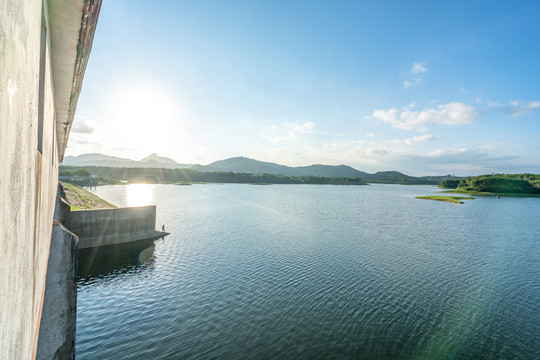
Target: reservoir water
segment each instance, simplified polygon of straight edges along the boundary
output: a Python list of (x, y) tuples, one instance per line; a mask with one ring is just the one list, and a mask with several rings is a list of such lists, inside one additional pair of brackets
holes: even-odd
[(101, 186), (94, 192), (118, 206), (157, 204), (157, 228), (164, 224), (170, 235), (153, 243), (84, 255), (78, 287), (76, 355), (78, 359), (327, 359), (540, 359), (540, 198), (510, 198), (478, 197), (461, 205), (413, 198), (437, 193), (434, 186), (371, 185), (367, 186), (206, 184), (189, 186), (165, 185)]

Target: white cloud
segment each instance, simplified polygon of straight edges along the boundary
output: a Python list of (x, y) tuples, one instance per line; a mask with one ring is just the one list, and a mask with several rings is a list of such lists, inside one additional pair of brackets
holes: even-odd
[(489, 101), (487, 106), (490, 108), (497, 108), (501, 111), (508, 113), (513, 117), (515, 117), (526, 114), (529, 114), (535, 110), (540, 108), (540, 101), (512, 101), (507, 105), (495, 102)]
[(414, 62), (413, 65), (412, 69), (411, 67), (411, 72), (414, 74), (427, 72), (428, 70), (424, 62)]
[(94, 133), (95, 129), (95, 124), (83, 117), (80, 117), (76, 116), (74, 120), (72, 125), (71, 132), (75, 133), (86, 134), (90, 134)]
[(511, 103), (512, 108), (513, 106), (512, 113), (512, 117), (516, 117), (523, 114), (527, 114), (531, 113), (534, 109), (536, 109), (540, 108), (540, 101), (523, 102), (515, 101)]
[(313, 129), (315, 125), (314, 124), (314, 123), (310, 121), (311, 122), (307, 122), (303, 124), (303, 125), (299, 127), (301, 130), (308, 129), (306, 130)]
[(505, 143), (501, 142), (494, 142), (492, 143), (487, 143), (479, 147), (483, 150), (492, 151), (498, 149), (505, 145)]
[(273, 132), (278, 131), (285, 128), (286, 134), (284, 135), (278, 135), (264, 136), (265, 139), (271, 142), (280, 142), (295, 139), (302, 135), (313, 134), (318, 134), (327, 135), (329, 132), (323, 132), (315, 129), (315, 124), (311, 121), (302, 124), (294, 123), (285, 123), (280, 126), (272, 125), (269, 130)]
[(420, 74), (427, 72), (428, 70), (424, 62), (414, 62), (412, 67), (410, 70), (410, 74), (415, 75), (415, 78), (406, 80), (402, 83), (403, 87), (408, 88), (415, 86), (422, 82), (422, 79)]
[(421, 135), (405, 139), (399, 140), (394, 140), (393, 143), (398, 144), (404, 144), (409, 145), (431, 141), (433, 141), (437, 139), (436, 137), (431, 134), (424, 134), (426, 135)]
[(412, 143), (435, 140), (430, 134), (403, 140), (375, 141), (355, 141), (327, 143), (318, 145), (308, 145), (293, 149), (282, 147), (262, 150), (253, 156), (259, 160), (270, 161), (293, 166), (308, 165), (315, 163), (338, 164), (347, 164), (359, 170), (370, 172), (389, 170), (397, 170), (409, 175), (441, 175), (451, 173), (458, 175), (476, 175), (494, 172), (504, 172), (513, 167), (523, 168), (523, 160), (516, 156), (502, 156), (488, 149), (488, 144), (479, 146), (448, 148), (443, 148), (421, 153), (412, 152), (410, 147), (405, 146), (407, 141)]
[(426, 124), (432, 123), (433, 124), (450, 125), (470, 124), (477, 118), (478, 114), (475, 108), (472, 106), (457, 102), (452, 102), (447, 104), (439, 105), (435, 108), (426, 108), (421, 111), (415, 111), (407, 107), (400, 110), (394, 108), (387, 110), (375, 110), (372, 115), (374, 117), (397, 128), (408, 130), (415, 129), (421, 131), (427, 131)]
[(421, 78), (416, 78), (415, 80), (411, 81), (406, 80), (403, 82), (403, 86), (406, 88), (408, 88), (416, 85), (423, 81), (422, 80)]

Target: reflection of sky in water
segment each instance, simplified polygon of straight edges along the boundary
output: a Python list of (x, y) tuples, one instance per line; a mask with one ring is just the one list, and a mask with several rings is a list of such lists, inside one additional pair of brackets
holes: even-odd
[(138, 206), (151, 205), (155, 204), (154, 197), (155, 184), (131, 184), (126, 186), (126, 198), (127, 206)]
[[(158, 227), (164, 222), (172, 235), (154, 242), (153, 255), (146, 262), (147, 248), (138, 249), (119, 267), (79, 281), (77, 317), (77, 359), (277, 358), (454, 359), (536, 359), (539, 353), (538, 326), (540, 319), (538, 216), (540, 205), (539, 199), (481, 197), (462, 205), (416, 200), (414, 196), (435, 194), (438, 188), (422, 186), (378, 185), (351, 187), (307, 185), (275, 185), (263, 187), (232, 184), (219, 186), (209, 184), (192, 186), (155, 185), (153, 199), (157, 204)], [(119, 186), (97, 187), (98, 196), (126, 206), (127, 189)], [(118, 250), (121, 256), (134, 249), (129, 247)]]

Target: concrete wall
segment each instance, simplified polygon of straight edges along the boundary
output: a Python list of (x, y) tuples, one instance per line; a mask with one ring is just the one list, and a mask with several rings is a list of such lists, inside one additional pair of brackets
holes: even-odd
[(35, 352), (41, 312), (56, 193), (58, 169), (53, 91), (51, 77), (50, 45), (46, 23), (42, 23), (42, 2), (38, 0), (19, 0), (15, 1), (0, 1), (0, 197), (0, 235), (2, 260), (0, 266), (0, 359), (31, 359)]
[(71, 211), (70, 220), (70, 230), (79, 237), (79, 249), (92, 247), (116, 244), (163, 236), (164, 234), (155, 231), (156, 211), (156, 205), (150, 206), (108, 209), (84, 210)]
[(75, 353), (76, 318), (78, 254), (78, 238), (62, 225), (69, 224), (70, 210), (70, 205), (64, 200), (65, 194), (63, 187), (59, 184), (57, 195), (54, 217), (54, 221), (47, 269), (46, 282), (36, 357), (38, 359), (74, 359)]
[(66, 360), (75, 358), (76, 312), (76, 303), (78, 243), (78, 238), (58, 222), (54, 224), (49, 257), (46, 281), (46, 287), (41, 321), (36, 359), (51, 359)]
[(31, 359), (35, 357), (44, 293), (58, 179), (58, 162), (63, 156), (93, 38), (101, 0), (0, 0), (0, 249), (2, 257), (0, 263), (0, 359)]

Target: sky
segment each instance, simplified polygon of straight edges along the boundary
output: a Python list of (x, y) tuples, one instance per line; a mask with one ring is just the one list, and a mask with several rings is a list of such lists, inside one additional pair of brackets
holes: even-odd
[(186, 164), (206, 164), (237, 155), (292, 166), (316, 164), (347, 165), (368, 172), (395, 170), (411, 175), (476, 175), (490, 173), (540, 172), (540, 2), (536, 1), (255, 1), (167, 1), (111, 0), (103, 2), (66, 155), (98, 153), (138, 160), (154, 152)]

